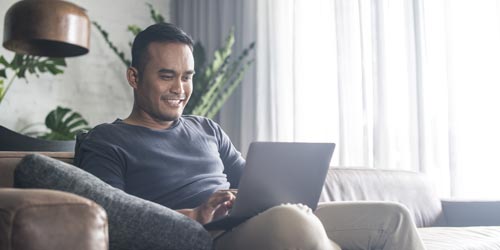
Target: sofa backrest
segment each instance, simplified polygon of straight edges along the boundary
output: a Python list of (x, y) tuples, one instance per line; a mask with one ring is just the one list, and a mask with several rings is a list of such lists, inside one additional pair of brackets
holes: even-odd
[(13, 187), (13, 176), (15, 168), (25, 155), (36, 153), (45, 155), (50, 157), (56, 159), (72, 164), (73, 160), (74, 152), (43, 152), (21, 151), (0, 151), (0, 188), (5, 187)]
[(29, 151), (52, 152), (73, 152), (75, 147), (75, 141), (73, 140), (66, 141), (54, 140), (48, 140), (31, 137), (23, 134), (18, 133), (0, 125), (0, 141), (3, 143), (0, 143), (0, 151)]
[(432, 184), (423, 174), (408, 171), (394, 170), (385, 170), (366, 168), (338, 168), (334, 167), (329, 169), (323, 191), (321, 195), (320, 202), (338, 201), (389, 201), (401, 203), (409, 209), (417, 227), (423, 227), (444, 225), (444, 218), (442, 214), (441, 202), (436, 193)]

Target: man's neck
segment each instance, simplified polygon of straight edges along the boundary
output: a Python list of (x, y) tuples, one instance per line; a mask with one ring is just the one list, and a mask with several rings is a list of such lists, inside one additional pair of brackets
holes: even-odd
[(134, 110), (127, 118), (123, 120), (124, 123), (132, 125), (145, 127), (153, 129), (162, 130), (170, 128), (173, 125), (175, 121), (162, 121), (155, 119), (149, 115), (148, 114), (144, 114), (144, 112), (136, 112), (136, 110)]

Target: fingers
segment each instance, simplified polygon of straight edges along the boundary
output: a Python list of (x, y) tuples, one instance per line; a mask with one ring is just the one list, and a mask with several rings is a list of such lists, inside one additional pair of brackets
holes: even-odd
[(236, 197), (232, 192), (226, 191), (217, 191), (208, 199), (209, 200), (198, 207), (194, 209), (195, 219), (202, 224), (207, 223), (213, 219), (214, 215), (219, 216), (227, 213), (227, 210), (231, 208)]
[(221, 205), (228, 206), (232, 205), (232, 204), (236, 197), (232, 192), (226, 191), (217, 191), (210, 197), (207, 203), (214, 209)]
[(230, 192), (235, 195), (237, 194), (238, 190), (239, 189), (224, 189), (217, 191), (220, 192)]

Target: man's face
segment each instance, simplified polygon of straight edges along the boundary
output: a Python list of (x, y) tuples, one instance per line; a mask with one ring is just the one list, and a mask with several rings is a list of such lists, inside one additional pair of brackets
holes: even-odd
[(141, 111), (157, 122), (169, 122), (178, 119), (181, 115), (192, 93), (192, 79), (194, 72), (194, 61), (192, 51), (188, 45), (180, 43), (167, 43), (153, 42), (148, 47), (147, 51), (148, 55), (142, 70), (139, 70), (139, 74), (137, 85), (135, 89), (135, 101)]

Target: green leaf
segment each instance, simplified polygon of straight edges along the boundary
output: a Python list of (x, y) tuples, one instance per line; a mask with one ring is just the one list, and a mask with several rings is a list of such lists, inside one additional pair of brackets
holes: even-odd
[(55, 75), (56, 74), (64, 73), (63, 72), (63, 71), (57, 68), (55, 65), (50, 64), (45, 66), (47, 67), (47, 68), (49, 72)]
[(166, 22), (163, 20), (165, 20), (163, 16), (155, 9), (154, 8), (152, 4), (148, 3), (147, 4), (150, 10), (150, 14), (152, 19), (155, 23), (161, 23)]
[(49, 62), (50, 61), (54, 64), (60, 66), (67, 66), (65, 60), (65, 58), (49, 58)]
[(127, 29), (129, 31), (135, 36), (137, 36), (142, 30), (141, 28), (136, 25), (129, 25)]
[(4, 65), (5, 67), (9, 67), (9, 64), (6, 59), (2, 56), (0, 56), (0, 64)]
[(39, 68), (37, 69), (42, 73), (48, 72), (47, 71), (47, 69), (45, 65), (41, 64), (36, 66)]
[(247, 62), (244, 66), (240, 68), (235, 77), (231, 80), (227, 82), (224, 90), (215, 100), (210, 108), (209, 107), (205, 116), (211, 119), (213, 119), (218, 112), (219, 112), (223, 105), (242, 82), (244, 75), (244, 74), (251, 65), (253, 62), (253, 60)]
[(70, 129), (70, 131), (74, 131), (76, 129), (88, 124), (85, 120), (81, 119), (79, 120), (78, 120), (74, 122), (69, 125), (68, 124), (68, 129)]
[(4, 95), (5, 88), (4, 83), (4, 82), (1, 78), (0, 81), (0, 104), (3, 99)]
[(7, 78), (6, 71), (6, 69), (1, 69), (0, 72), (0, 77), (5, 78)]
[[(233, 29), (231, 31), (222, 47), (214, 52), (214, 59), (210, 62), (208, 66), (199, 69), (195, 68), (197, 73), (193, 81), (193, 94), (188, 104), (185, 109), (186, 114), (192, 114), (204, 116), (212, 118), (217, 114), (222, 106), (237, 88), (241, 84), (244, 74), (253, 61), (252, 59), (245, 63), (246, 58), (250, 55), (250, 51), (254, 49), (255, 43), (251, 43), (235, 60), (231, 60), (232, 48), (235, 42)], [(196, 54), (195, 56), (195, 67), (196, 67)], [(197, 96), (196, 93), (202, 93)]]
[(81, 119), (81, 115), (79, 113), (75, 112), (71, 113), (70, 113), (68, 117), (63, 121), (63, 125), (67, 127), (69, 127), (68, 125), (72, 122), (73, 122), (79, 119), (80, 117)]
[(47, 116), (45, 120), (45, 125), (46, 123), (47, 128), (54, 130), (58, 130), (61, 125), (63, 121), (63, 117), (68, 113), (72, 111), (68, 108), (64, 108), (59, 106), (56, 109), (51, 111)]
[(10, 64), (10, 67), (14, 70), (16, 70), (20, 68), (20, 67), (24, 64), (22, 63), (26, 61), (24, 56), (16, 53)]
[(25, 74), (26, 68), (21, 68), (16, 75), (18, 78), (25, 78)]
[(80, 129), (87, 129), (88, 122), (78, 113), (71, 110), (71, 109), (58, 106), (58, 107), (50, 112), (47, 116), (45, 120), (46, 127), (50, 129), (50, 132), (44, 134), (39, 138), (54, 140), (73, 140)]

